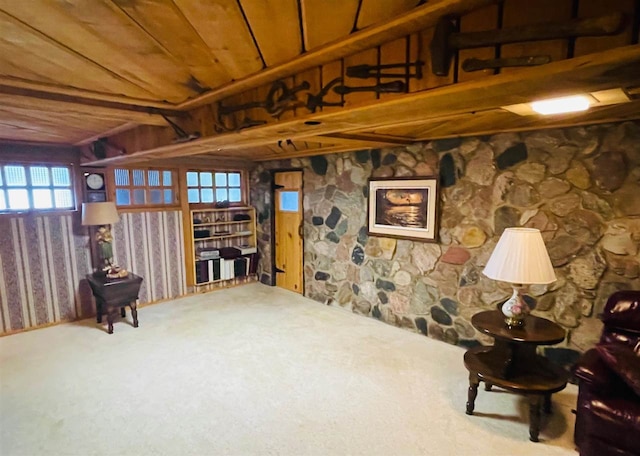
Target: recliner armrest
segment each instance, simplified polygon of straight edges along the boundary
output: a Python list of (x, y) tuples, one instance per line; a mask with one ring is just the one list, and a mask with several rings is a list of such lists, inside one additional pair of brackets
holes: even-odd
[(605, 363), (596, 349), (590, 349), (582, 355), (574, 370), (574, 375), (578, 378), (580, 388), (585, 388), (589, 390), (597, 390), (598, 394), (603, 395), (608, 395), (620, 390), (620, 388), (626, 389), (626, 385)]

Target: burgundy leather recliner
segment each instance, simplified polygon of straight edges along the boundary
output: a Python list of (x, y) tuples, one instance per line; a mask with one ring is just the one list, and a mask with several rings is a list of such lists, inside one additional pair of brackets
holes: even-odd
[(604, 326), (600, 342), (581, 357), (574, 372), (578, 380), (579, 390), (576, 413), (575, 433), (574, 438), (581, 456), (640, 456), (640, 291), (621, 291), (613, 294), (608, 300), (601, 316)]

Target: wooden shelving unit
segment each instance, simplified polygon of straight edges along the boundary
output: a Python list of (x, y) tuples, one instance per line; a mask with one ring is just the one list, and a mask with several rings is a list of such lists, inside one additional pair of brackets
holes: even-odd
[[(256, 240), (256, 223), (255, 208), (246, 206), (237, 207), (190, 210), (192, 245), (192, 263), (194, 282), (195, 291), (204, 291), (208, 289), (233, 285), (256, 280), (257, 245)], [(210, 252), (219, 252), (219, 257), (212, 256)]]

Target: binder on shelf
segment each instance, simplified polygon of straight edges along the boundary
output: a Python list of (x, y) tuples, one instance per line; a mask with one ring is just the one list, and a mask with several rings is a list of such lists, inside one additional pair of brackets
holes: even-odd
[(257, 253), (256, 253), (249, 255), (249, 274), (257, 274), (257, 269), (258, 257)]
[(248, 271), (249, 258), (247, 257), (239, 257), (234, 260), (234, 271), (235, 277), (243, 277), (247, 275)]
[(234, 263), (234, 259), (220, 259), (221, 279), (224, 280), (229, 280), (235, 278)]
[(209, 276), (208, 261), (196, 261), (196, 284), (206, 283), (209, 282)]
[(220, 266), (221, 259), (217, 258), (219, 259), (214, 259), (209, 261), (212, 262), (213, 266), (212, 268), (213, 270), (212, 280), (217, 281), (221, 279), (221, 275)]

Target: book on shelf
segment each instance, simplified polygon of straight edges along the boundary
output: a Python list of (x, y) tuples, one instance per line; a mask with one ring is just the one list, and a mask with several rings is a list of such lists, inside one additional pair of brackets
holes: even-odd
[(219, 249), (213, 248), (200, 248), (196, 249), (196, 255), (199, 259), (203, 260), (210, 259), (219, 258), (220, 254)]
[(237, 245), (233, 247), (237, 250), (240, 255), (245, 255), (252, 254), (257, 252), (257, 248), (255, 246), (251, 246), (247, 244), (243, 244), (241, 245)]

